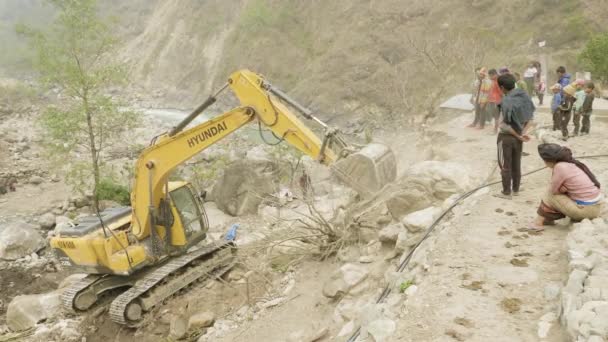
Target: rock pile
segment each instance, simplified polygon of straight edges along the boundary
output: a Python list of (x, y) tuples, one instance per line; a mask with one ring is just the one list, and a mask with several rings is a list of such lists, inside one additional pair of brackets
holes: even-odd
[(573, 340), (593, 342), (608, 340), (608, 225), (604, 219), (599, 218), (592, 221), (586, 220), (573, 225), (573, 228), (567, 239), (570, 275), (566, 285), (561, 289), (561, 311), (560, 320)]

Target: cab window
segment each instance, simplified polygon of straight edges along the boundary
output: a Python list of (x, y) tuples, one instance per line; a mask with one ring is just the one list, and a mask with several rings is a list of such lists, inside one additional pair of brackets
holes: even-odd
[(202, 232), (201, 216), (197, 205), (195, 199), (189, 189), (190, 188), (184, 186), (171, 192), (171, 198), (179, 214), (184, 227), (188, 236), (194, 233)]

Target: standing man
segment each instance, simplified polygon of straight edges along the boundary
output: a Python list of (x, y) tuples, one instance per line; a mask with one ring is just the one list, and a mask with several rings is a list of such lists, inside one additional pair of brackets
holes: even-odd
[(535, 83), (536, 77), (538, 73), (538, 70), (532, 61), (528, 66), (524, 73), (523, 77), (526, 84), (526, 88), (530, 97), (534, 96)]
[(523, 143), (531, 140), (527, 133), (532, 122), (535, 108), (528, 94), (522, 89), (515, 89), (516, 80), (512, 75), (506, 74), (498, 77), (497, 82), (504, 95), (501, 106), (502, 114), (502, 119), (497, 141), (498, 161), (501, 172), (503, 190), (494, 196), (501, 198), (510, 199), (514, 196), (519, 196), (521, 176), (521, 160), (523, 149)]
[(566, 68), (563, 66), (559, 66), (556, 70), (556, 71), (558, 78), (558, 82), (560, 85), (562, 90), (561, 93), (563, 97), (563, 89), (570, 84), (571, 80), (571, 76), (570, 74), (566, 72)]

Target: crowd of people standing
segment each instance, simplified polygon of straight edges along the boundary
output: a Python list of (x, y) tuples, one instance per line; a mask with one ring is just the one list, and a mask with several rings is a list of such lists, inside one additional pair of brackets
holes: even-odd
[[(524, 143), (530, 140), (528, 133), (532, 125), (536, 108), (532, 100), (533, 96), (538, 96), (539, 105), (543, 103), (545, 88), (545, 81), (540, 75), (540, 63), (531, 62), (523, 74), (523, 80), (519, 73), (511, 73), (507, 66), (496, 70), (483, 67), (476, 70), (477, 77), (471, 101), (475, 110), (474, 121), (467, 127), (482, 129), (494, 119), (494, 132), (497, 136), (497, 157), (502, 179), (502, 191), (493, 196), (511, 200), (513, 196), (518, 196), (521, 190), (521, 161)], [(600, 211), (602, 196), (599, 183), (591, 171), (582, 163), (574, 158), (569, 148), (555, 144), (540, 144), (538, 153), (547, 166), (553, 169), (550, 190), (543, 198), (537, 211), (538, 217), (529, 225), (531, 230), (543, 230), (545, 225), (553, 225), (555, 220), (566, 217), (576, 220), (598, 217)], [(590, 81), (578, 80), (571, 82), (571, 77), (566, 71), (565, 67), (561, 66), (555, 70), (559, 81), (550, 88), (553, 94), (551, 105), (554, 130), (560, 130), (564, 140), (579, 134), (589, 134), (593, 100), (594, 83)], [(575, 130), (569, 135), (568, 126), (572, 116)], [(582, 118), (582, 128), (579, 126)]]

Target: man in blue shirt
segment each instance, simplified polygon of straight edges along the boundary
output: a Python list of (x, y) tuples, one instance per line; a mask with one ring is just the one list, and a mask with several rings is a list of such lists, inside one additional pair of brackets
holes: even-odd
[(568, 85), (571, 83), (571, 76), (570, 74), (566, 72), (566, 68), (563, 66), (559, 66), (556, 70), (556, 71), (558, 78), (558, 83), (560, 84), (562, 91), (560, 92), (563, 96), (563, 89)]
[(503, 189), (501, 193), (494, 195), (500, 198), (509, 199), (513, 196), (519, 195), (521, 178), (521, 160), (523, 149), (523, 143), (531, 140), (527, 133), (533, 118), (535, 108), (528, 94), (523, 89), (515, 88), (516, 81), (514, 77), (509, 74), (499, 76), (497, 81), (500, 88), (505, 95), (502, 100), (502, 121), (500, 125), (500, 132), (497, 140), (498, 162), (501, 172)]

